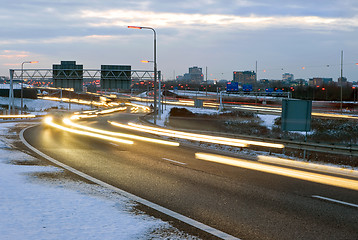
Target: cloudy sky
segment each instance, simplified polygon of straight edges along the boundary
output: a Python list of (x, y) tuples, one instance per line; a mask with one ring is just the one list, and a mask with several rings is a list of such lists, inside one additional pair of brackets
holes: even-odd
[(158, 54), (157, 52), (158, 67), (163, 73), (165, 79), (172, 79), (174, 75), (185, 74), (191, 66), (208, 67), (208, 79), (232, 79), (232, 72), (238, 70), (255, 70), (255, 62), (258, 61), (258, 78), (280, 79), (285, 71), (294, 74), (295, 78), (332, 77), (335, 81), (340, 75), (340, 67), (341, 51), (344, 50), (344, 75), (351, 81), (358, 81), (358, 0), (224, 0), (220, 1), (210, 0), (138, 0), (134, 1), (110, 0), (1, 0), (0, 15), (0, 75), (9, 76), (9, 69), (19, 69), (23, 61), (40, 61), (36, 64), (27, 64), (24, 68), (51, 68), (53, 63), (58, 63), (62, 60), (75, 60), (87, 69), (99, 69), (101, 64), (126, 64), (137, 70), (151, 69), (153, 65), (139, 62), (141, 60), (153, 60), (153, 33), (149, 30), (128, 29), (127, 25), (147, 26), (155, 28), (157, 32)]

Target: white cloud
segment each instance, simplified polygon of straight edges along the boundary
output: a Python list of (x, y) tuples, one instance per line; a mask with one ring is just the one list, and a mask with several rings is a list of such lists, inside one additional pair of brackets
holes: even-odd
[(29, 56), (29, 52), (23, 51), (6, 50), (2, 50), (4, 51), (0, 51), (0, 59), (7, 59), (22, 58), (27, 57)]
[(257, 15), (243, 16), (216, 14), (199, 14), (177, 13), (162, 13), (146, 11), (130, 11), (118, 9), (116, 10), (107, 10), (101, 12), (89, 10), (85, 10), (81, 12), (81, 17), (86, 19), (93, 20), (88, 24), (91, 26), (102, 27), (136, 25), (169, 28), (184, 28), (193, 27), (191, 28), (216, 27), (243, 29), (253, 29), (251, 30), (274, 28), (295, 28), (304, 29), (327, 30), (347, 30), (354, 31), (358, 26), (358, 17), (348, 18), (333, 18), (313, 16), (259, 16)]

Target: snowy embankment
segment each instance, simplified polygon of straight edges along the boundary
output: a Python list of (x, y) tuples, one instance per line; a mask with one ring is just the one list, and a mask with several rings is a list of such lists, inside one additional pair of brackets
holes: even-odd
[(41, 166), (37, 165), (40, 161), (25, 153), (14, 149), (12, 145), (16, 140), (11, 140), (17, 133), (10, 130), (18, 123), (0, 123), (0, 174), (1, 178), (0, 185), (1, 196), (0, 201), (0, 219), (1, 239), (136, 239), (154, 239), (158, 238), (181, 239), (197, 239), (178, 230), (166, 222), (135, 210), (136, 203), (103, 187), (94, 184), (90, 184), (67, 177), (63, 169), (51, 166)]
[[(66, 103), (62, 103), (54, 101), (39, 99), (27, 99), (23, 98), (23, 103), (24, 111), (25, 111), (29, 114), (39, 115), (43, 115), (47, 113), (47, 111), (51, 109), (52, 108), (60, 108), (72, 110), (77, 111), (88, 110), (92, 108), (89, 106), (78, 104), (71, 103), (71, 104)], [(0, 105), (4, 106), (9, 104), (9, 98), (5, 97), (0, 97)], [(15, 98), (14, 100), (14, 104), (16, 108), (20, 108), (21, 106), (21, 99), (19, 98)]]
[[(170, 111), (171, 109), (175, 107), (180, 108), (185, 108), (190, 111), (194, 113), (201, 114), (213, 114), (211, 115), (219, 114), (219, 111), (215, 109), (202, 108), (198, 108), (185, 106), (166, 105), (163, 109), (163, 113), (162, 113), (160, 118), (158, 118), (156, 124), (159, 126), (165, 126), (165, 124), (169, 117)], [(270, 129), (271, 129), (274, 124), (276, 118), (280, 117), (276, 115), (262, 114), (258, 114), (257, 116), (261, 118), (262, 122), (262, 124)], [(148, 119), (149, 121), (153, 123), (154, 119)], [(141, 102), (134, 102), (138, 104), (144, 104)]]

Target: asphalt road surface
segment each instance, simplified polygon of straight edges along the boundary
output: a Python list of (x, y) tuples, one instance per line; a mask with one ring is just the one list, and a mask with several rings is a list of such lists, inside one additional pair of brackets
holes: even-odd
[[(30, 144), (51, 157), (78, 170), (119, 188), (203, 223), (239, 238), (244, 239), (358, 239), (358, 208), (319, 199), (311, 196), (321, 196), (358, 205), (358, 191), (300, 180), (268, 173), (199, 160), (194, 157), (196, 152), (213, 152), (188, 146), (173, 147), (137, 141), (132, 145), (119, 144), (66, 132), (42, 125), (25, 130), (24, 137)], [(80, 121), (84, 125), (114, 131), (123, 131), (108, 124), (107, 120), (126, 122), (137, 119), (138, 114), (124, 113), (117, 113), (86, 121)]]

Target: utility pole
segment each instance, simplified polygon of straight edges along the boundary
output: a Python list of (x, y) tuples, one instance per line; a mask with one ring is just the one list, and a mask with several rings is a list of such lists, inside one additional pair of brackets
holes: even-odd
[(206, 67), (206, 75), (205, 73), (206, 77), (206, 95), (207, 97), (207, 92), (208, 84), (207, 82), (208, 78), (208, 74), (207, 76), (208, 72), (207, 74), (208, 70), (207, 65)]
[(258, 77), (257, 79), (257, 61), (256, 61), (255, 74), (256, 72), (255, 76), (256, 80), (255, 78), (256, 82), (257, 82)]
[(342, 107), (343, 103), (343, 49), (341, 52), (341, 70), (340, 85), (340, 99), (341, 97), (340, 101), (341, 99), (340, 105), (341, 115), (343, 112), (343, 105)]

